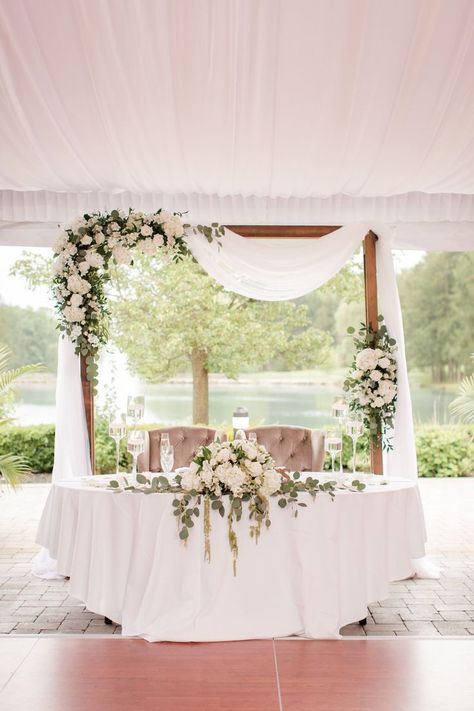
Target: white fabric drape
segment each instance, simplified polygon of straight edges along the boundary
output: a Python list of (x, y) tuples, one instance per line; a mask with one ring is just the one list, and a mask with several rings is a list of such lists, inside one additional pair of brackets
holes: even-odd
[(229, 290), (257, 300), (277, 301), (293, 299), (308, 293), (319, 287), (335, 275), (350, 258), (369, 229), (367, 225), (356, 224), (347, 226), (319, 239), (290, 239), (286, 240), (258, 239), (246, 239), (227, 229), (220, 245), (215, 241), (210, 243), (199, 235), (194, 235), (188, 239), (188, 245), (194, 257), (210, 275)]
[[(56, 393), (56, 415), (54, 461), (52, 476), (53, 483), (65, 480), (78, 480), (82, 477), (91, 475), (91, 469), (89, 451), (89, 445), (80, 375), (80, 358), (75, 353), (73, 344), (69, 339), (60, 336), (58, 343), (58, 359)], [(59, 579), (63, 576), (57, 572), (57, 561), (52, 558), (46, 548), (42, 548), (33, 561), (32, 570), (33, 574), (44, 579)]]
[[(227, 289), (255, 299), (272, 301), (297, 298), (317, 288), (334, 276), (352, 255), (370, 229), (369, 224), (352, 224), (344, 227), (322, 238), (303, 240), (249, 240), (227, 230), (220, 246), (215, 242), (210, 243), (199, 234), (189, 238), (188, 244), (195, 258), (209, 274)], [(371, 225), (379, 238), (376, 251), (379, 298), (379, 312), (383, 313), (390, 333), (398, 342), (398, 396), (394, 435), (394, 451), (384, 455), (384, 470), (387, 476), (396, 478), (403, 476), (412, 479), (417, 478), (416, 455), (411, 400), (404, 346), (403, 324), (392, 256), (392, 236), (390, 230), (382, 225)]]

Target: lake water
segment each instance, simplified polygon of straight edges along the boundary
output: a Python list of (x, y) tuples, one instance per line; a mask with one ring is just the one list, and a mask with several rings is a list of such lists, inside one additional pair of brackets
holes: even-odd
[[(210, 385), (210, 421), (215, 424), (230, 423), (233, 410), (240, 405), (248, 407), (252, 424), (291, 424), (312, 427), (318, 427), (331, 423), (331, 408), (335, 397), (342, 393), (337, 386), (285, 383), (245, 384), (227, 383)], [(145, 421), (154, 423), (171, 424), (175, 423), (190, 424), (192, 409), (192, 388), (190, 384), (163, 384), (140, 386), (137, 391), (145, 395), (146, 403)], [(52, 423), (55, 419), (55, 384), (36, 384), (18, 387), (19, 400), (15, 413), (18, 424)], [(454, 399), (454, 394), (414, 386), (412, 390), (413, 407), (415, 422), (422, 423), (436, 422), (444, 423), (449, 421), (448, 404)]]

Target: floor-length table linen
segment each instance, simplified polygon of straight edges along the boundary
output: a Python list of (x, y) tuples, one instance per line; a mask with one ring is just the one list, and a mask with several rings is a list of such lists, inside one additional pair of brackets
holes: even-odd
[(236, 578), (232, 572), (232, 559), (228, 544), (227, 519), (212, 511), (211, 562), (205, 562), (202, 521), (195, 526), (185, 546), (178, 538), (176, 520), (171, 511), (172, 495), (119, 493), (63, 482), (53, 485), (39, 526), (37, 542), (49, 549), (58, 562), (58, 571), (70, 577), (70, 594), (82, 600), (90, 610), (121, 623), (123, 636), (140, 636), (150, 641), (211, 641), (262, 638), (299, 634), (314, 638), (337, 638), (341, 627), (366, 616), (368, 603), (388, 596), (388, 582), (410, 576), (414, 571), (412, 559), (424, 556), (425, 527), (418, 489), (413, 482), (392, 482), (387, 487), (376, 486), (363, 493), (338, 492), (333, 502), (327, 495), (320, 495), (304, 509), (300, 509), (298, 517), (278, 506), (277, 498), (270, 499), (272, 528), (262, 532), (258, 545), (249, 535), (247, 513), (236, 526), (239, 548)]

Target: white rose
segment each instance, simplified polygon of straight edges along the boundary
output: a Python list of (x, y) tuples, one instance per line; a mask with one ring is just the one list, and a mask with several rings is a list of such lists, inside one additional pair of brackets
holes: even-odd
[(68, 236), (66, 232), (61, 232), (57, 237), (54, 243), (53, 244), (53, 250), (55, 253), (59, 253), (65, 248), (68, 243)]
[(80, 263), (79, 263), (78, 267), (81, 273), (82, 274), (86, 274), (89, 270), (91, 265), (90, 265), (88, 261), (84, 261)]
[(266, 497), (270, 496), (276, 492), (280, 488), (282, 476), (274, 469), (270, 469), (264, 472), (264, 479), (259, 491), (260, 494)]
[(384, 369), (389, 367), (391, 364), (391, 362), (389, 358), (385, 356), (381, 357), (378, 362), (379, 367), (384, 368)]
[(130, 264), (132, 258), (130, 252), (126, 247), (121, 246), (117, 246), (112, 250), (112, 254), (117, 264)]
[(376, 397), (374, 401), (375, 408), (376, 407), (382, 407), (384, 404), (384, 399), (381, 397)]
[(257, 450), (255, 446), (250, 442), (246, 441), (243, 445), (244, 452), (246, 453), (247, 457), (251, 460), (255, 460), (257, 456)]
[(377, 382), (381, 379), (382, 375), (380, 371), (376, 370), (374, 370), (370, 372), (370, 377), (373, 381)]
[(81, 305), (83, 301), (83, 297), (79, 294), (75, 293), (71, 296), (70, 302), (71, 306), (77, 307)]
[(143, 225), (140, 231), (142, 236), (148, 237), (153, 235), (153, 231), (150, 225), (144, 224), (146, 225)]
[(376, 367), (378, 358), (377, 357), (374, 350), (370, 348), (366, 348), (359, 352), (356, 357), (356, 364), (358, 369), (364, 371), (368, 370), (372, 370)]
[(164, 243), (164, 240), (162, 235), (160, 234), (155, 234), (153, 238), (153, 241), (156, 247), (158, 248), (163, 247)]
[(77, 275), (73, 275), (68, 278), (67, 285), (70, 292), (78, 293), (83, 294), (87, 293), (91, 287), (88, 282)]
[(362, 378), (363, 374), (363, 371), (359, 370), (355, 370), (352, 375), (353, 375), (353, 378), (357, 379), (357, 380)]
[(165, 210), (161, 210), (158, 214), (153, 217), (155, 223), (160, 224), (170, 221), (173, 216), (170, 212)]
[(198, 491), (202, 491), (203, 485), (201, 479), (198, 474), (193, 473), (189, 468), (187, 471), (183, 473), (181, 480), (181, 487), (186, 491), (191, 491), (193, 490)]
[(384, 353), (380, 348), (376, 348), (374, 351), (375, 354), (377, 358), (378, 358), (382, 357)]
[(101, 244), (105, 241), (105, 235), (101, 231), (96, 233), (95, 238), (96, 243), (100, 245)]
[(93, 334), (89, 334), (88, 336), (88, 340), (90, 344), (94, 346), (98, 346), (99, 344), (99, 340), (97, 336)]
[(97, 252), (93, 250), (87, 252), (85, 258), (86, 262), (92, 267), (99, 268), (103, 266), (104, 262), (103, 256)]
[(81, 240), (81, 244), (86, 245), (90, 245), (92, 242), (93, 241), (91, 236), (86, 234), (86, 235), (83, 236)]
[(112, 222), (114, 223), (111, 223), (110, 227), (112, 231), (118, 232), (120, 231), (120, 227), (116, 222)]
[(78, 325), (76, 325), (72, 327), (70, 336), (74, 339), (78, 338), (81, 334), (82, 332), (81, 327)]
[(230, 452), (228, 448), (224, 447), (218, 451), (216, 455), (216, 458), (218, 462), (228, 462), (230, 458)]
[(245, 465), (252, 475), (254, 477), (255, 477), (259, 476), (262, 472), (262, 467), (261, 463), (255, 461), (253, 462), (247, 459), (246, 461), (245, 459)]

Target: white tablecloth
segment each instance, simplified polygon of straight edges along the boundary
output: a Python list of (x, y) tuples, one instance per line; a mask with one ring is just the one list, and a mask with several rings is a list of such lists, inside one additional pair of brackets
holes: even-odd
[(70, 577), (70, 593), (84, 602), (88, 609), (121, 623), (123, 636), (139, 635), (150, 641), (210, 641), (261, 638), (299, 634), (315, 638), (336, 638), (342, 626), (366, 617), (368, 603), (388, 597), (388, 582), (409, 577), (415, 571), (411, 559), (424, 556), (425, 526), (418, 488), (413, 482), (394, 482), (386, 486), (372, 486), (365, 493), (338, 492), (333, 503), (327, 495), (318, 495), (313, 503), (307, 494), (308, 508), (301, 508), (296, 519), (289, 510), (280, 508), (276, 499), (271, 499), (271, 529), (262, 531), (258, 544), (249, 536), (246, 510), (236, 528), (239, 545), (237, 577), (233, 576), (226, 521), (212, 510), (212, 563), (204, 562), (202, 520), (192, 531), (186, 546), (178, 539), (176, 519), (172, 514), (172, 495), (117, 493), (64, 482), (52, 486), (39, 527), (37, 540), (58, 562), (58, 572)]

